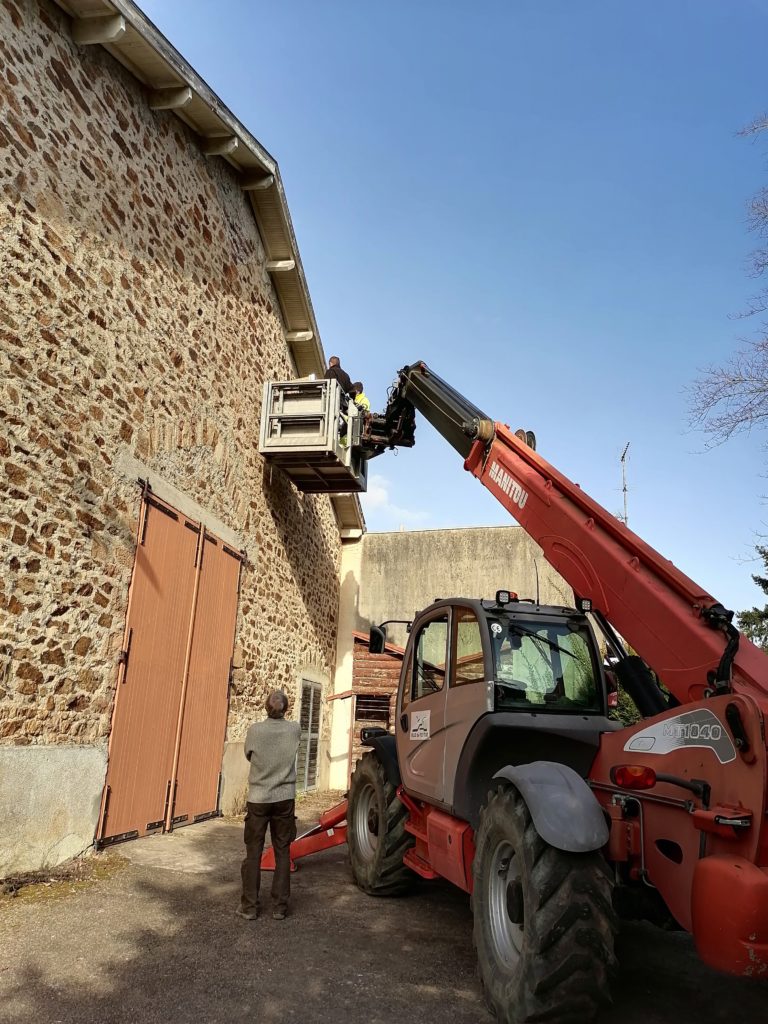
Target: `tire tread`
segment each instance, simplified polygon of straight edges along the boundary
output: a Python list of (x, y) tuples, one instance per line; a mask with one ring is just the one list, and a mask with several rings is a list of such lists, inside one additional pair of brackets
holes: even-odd
[[(571, 854), (555, 849), (540, 839), (524, 801), (513, 787), (493, 791), (482, 809), (477, 838), (474, 905), (475, 916), (474, 941), (478, 956), (478, 973), (487, 1007), (501, 1024), (526, 1024), (530, 1022), (556, 1022), (560, 1024), (587, 1024), (610, 999), (609, 986), (616, 962), (613, 950), (617, 921), (611, 903), (611, 880), (601, 853)], [(483, 883), (483, 859), (491, 847), (493, 830), (506, 829), (517, 836), (517, 845), (527, 883), (525, 944), (518, 969), (504, 980), (494, 962), (483, 963), (486, 947), (482, 901), (479, 897)]]
[[(383, 765), (373, 752), (368, 752), (358, 761), (351, 779), (349, 797), (348, 842), (354, 880), (360, 889), (370, 895), (383, 896), (392, 896), (404, 893), (413, 885), (414, 873), (403, 863), (403, 857), (414, 841), (413, 837), (404, 830), (409, 811), (398, 798), (396, 788), (388, 779)], [(353, 806), (358, 790), (365, 783), (374, 784), (380, 807), (386, 817), (386, 828), (383, 835), (379, 834), (379, 845), (372, 863), (365, 863), (357, 848), (351, 822), (354, 813)]]

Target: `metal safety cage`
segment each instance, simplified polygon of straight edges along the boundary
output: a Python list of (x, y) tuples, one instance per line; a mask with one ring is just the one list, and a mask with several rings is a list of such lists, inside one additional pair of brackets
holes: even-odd
[(341, 387), (336, 380), (267, 381), (264, 386), (259, 450), (266, 460), (282, 469), (300, 491), (311, 493), (348, 493), (365, 491), (367, 484), (367, 463), (360, 451), (361, 421), (359, 411), (352, 401), (346, 405)]

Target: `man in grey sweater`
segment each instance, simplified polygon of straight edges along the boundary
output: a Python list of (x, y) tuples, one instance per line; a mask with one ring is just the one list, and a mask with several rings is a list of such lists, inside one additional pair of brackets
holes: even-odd
[(268, 824), (275, 856), (275, 867), (272, 884), (273, 918), (282, 921), (286, 916), (290, 892), (290, 845), (296, 835), (295, 816), (296, 758), (300, 737), (300, 723), (284, 720), (289, 701), (283, 691), (272, 691), (265, 703), (268, 718), (249, 727), (245, 742), (245, 755), (250, 762), (249, 785), (244, 837), (246, 857), (242, 864), (242, 898), (238, 915), (248, 920), (256, 920), (259, 912), (260, 866)]

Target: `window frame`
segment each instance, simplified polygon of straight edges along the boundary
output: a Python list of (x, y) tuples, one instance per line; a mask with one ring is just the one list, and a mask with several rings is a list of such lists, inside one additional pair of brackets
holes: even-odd
[[(500, 700), (497, 692), (494, 699), (494, 706), (496, 711), (533, 711), (544, 714), (606, 715), (607, 711), (604, 679), (600, 665), (596, 657), (596, 647), (594, 633), (588, 622), (583, 622), (577, 632), (583, 635), (589, 653), (596, 698), (596, 706), (588, 707), (566, 707), (546, 702), (540, 704), (529, 701), (507, 702)], [(559, 619), (544, 617), (526, 617), (522, 615), (509, 616), (514, 621), (519, 621), (523, 627), (530, 629), (538, 626), (540, 631), (544, 631), (550, 626), (559, 623)], [(554, 677), (555, 657), (562, 667), (562, 656), (556, 651), (550, 650), (549, 657)], [(495, 651), (491, 650), (492, 678), (496, 687), (497, 673), (497, 663)]]
[(413, 665), (414, 660), (413, 651), (413, 646), (409, 646), (403, 666), (402, 682), (400, 688), (398, 696), (398, 714), (405, 710), (411, 702), (411, 696)]
[[(408, 674), (407, 701), (406, 698), (406, 687), (403, 688), (402, 708), (446, 691), (446, 684), (449, 680), (451, 668), (450, 661), (451, 639), (451, 607), (445, 607), (435, 611), (429, 618), (419, 623), (418, 628), (414, 633), (408, 668)], [(417, 666), (418, 660), (418, 646), (421, 635), (425, 630), (435, 623), (444, 620), (446, 626), (445, 657), (443, 678), (441, 686), (434, 691), (415, 696)]]
[[(454, 689), (464, 686), (469, 686), (486, 681), (487, 652), (487, 628), (483, 631), (483, 622), (475, 609), (467, 605), (457, 605), (452, 607), (451, 635), (450, 644), (450, 658), (449, 689)], [(482, 660), (482, 675), (477, 679), (456, 682), (456, 677), (458, 662), (458, 629), (461, 615), (472, 615), (477, 626)]]
[[(300, 726), (300, 738), (296, 756), (297, 792), (304, 793), (314, 792), (318, 789), (321, 763), (320, 754), (323, 721), (324, 687), (323, 682), (303, 674), (299, 678), (299, 703), (297, 720)], [(308, 722), (306, 731), (301, 728), (301, 720), (305, 702), (305, 687), (309, 690)], [(313, 739), (316, 741), (314, 778), (311, 785), (309, 784), (311, 755)], [(312, 715), (316, 706), (318, 710), (316, 731), (312, 727)], [(304, 755), (304, 764), (301, 772), (299, 762), (303, 749)]]

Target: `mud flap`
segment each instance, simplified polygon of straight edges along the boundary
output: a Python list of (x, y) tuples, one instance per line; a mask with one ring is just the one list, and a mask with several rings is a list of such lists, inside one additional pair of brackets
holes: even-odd
[(494, 778), (509, 781), (517, 788), (527, 805), (537, 831), (543, 840), (556, 849), (568, 852), (583, 853), (599, 850), (608, 842), (609, 831), (604, 812), (584, 779), (568, 766), (548, 761), (538, 761), (518, 766), (508, 766), (497, 772)]

